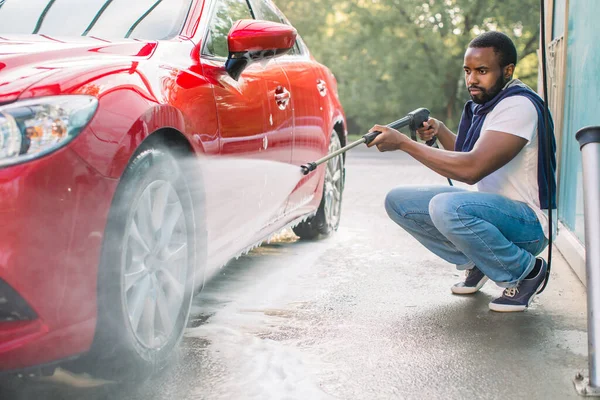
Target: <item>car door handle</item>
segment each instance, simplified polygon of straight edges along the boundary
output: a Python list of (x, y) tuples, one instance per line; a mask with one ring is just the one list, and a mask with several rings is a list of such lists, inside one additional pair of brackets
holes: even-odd
[(317, 81), (317, 88), (321, 96), (324, 97), (327, 95), (327, 86), (326, 82), (320, 79), (318, 80)]
[(278, 86), (275, 92), (275, 100), (278, 106), (281, 110), (285, 110), (289, 104), (291, 97), (291, 93), (285, 88), (281, 86)]

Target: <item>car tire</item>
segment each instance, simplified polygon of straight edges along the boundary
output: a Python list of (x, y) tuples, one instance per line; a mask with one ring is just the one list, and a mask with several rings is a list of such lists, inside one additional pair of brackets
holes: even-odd
[[(325, 172), (322, 198), (318, 209), (315, 215), (302, 222), (293, 228), (294, 233), (302, 239), (312, 240), (323, 236), (327, 236), (338, 229), (340, 221), (341, 208), (345, 177), (344, 160), (342, 154), (332, 159), (327, 162)], [(329, 154), (341, 148), (341, 143), (338, 134), (334, 131), (331, 135), (328, 153)]]
[(105, 233), (98, 275), (98, 314), (95, 336), (90, 353), (83, 358), (87, 366), (86, 371), (99, 378), (121, 382), (142, 381), (164, 366), (182, 338), (189, 316), (194, 290), (195, 267), (197, 258), (196, 221), (190, 190), (175, 156), (167, 147), (154, 145), (141, 150), (126, 168), (113, 201)]

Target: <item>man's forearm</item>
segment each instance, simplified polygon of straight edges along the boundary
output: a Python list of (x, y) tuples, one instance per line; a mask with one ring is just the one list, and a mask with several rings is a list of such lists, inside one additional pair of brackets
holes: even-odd
[(456, 139), (456, 135), (446, 127), (444, 123), (440, 121), (439, 129), (437, 135), (439, 141), (446, 150), (454, 150), (455, 143)]
[(399, 150), (406, 152), (418, 161), (443, 176), (452, 179), (470, 184), (476, 183), (477, 179), (475, 176), (475, 168), (466, 168), (465, 165), (469, 165), (469, 153), (451, 151), (429, 147), (423, 144), (411, 141), (405, 141), (401, 146)]

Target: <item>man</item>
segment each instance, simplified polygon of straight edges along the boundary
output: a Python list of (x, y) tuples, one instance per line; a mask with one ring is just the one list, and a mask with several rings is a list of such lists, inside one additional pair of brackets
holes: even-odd
[[(378, 124), (371, 129), (383, 132), (369, 146), (377, 146), (380, 151), (402, 150), (442, 176), (477, 186), (478, 191), (468, 191), (449, 186), (429, 187), (398, 187), (388, 194), (385, 204), (389, 216), (432, 252), (466, 272), (466, 279), (450, 288), (454, 294), (471, 294), (477, 292), (489, 278), (505, 289), (502, 296), (489, 303), (490, 310), (502, 312), (524, 311), (546, 280), (547, 264), (543, 259), (535, 257), (547, 246), (549, 237), (547, 209), (555, 209), (555, 143), (552, 123), (546, 128), (544, 123), (543, 100), (522, 82), (512, 78), (517, 61), (516, 48), (509, 37), (499, 32), (487, 32), (476, 37), (469, 45), (464, 57), (465, 80), (471, 99), (465, 106), (457, 136), (438, 120), (431, 117), (418, 132), (425, 141), (435, 136), (445, 149), (435, 149), (414, 141), (397, 131)], [(547, 177), (547, 140), (551, 142), (550, 164), (552, 173)]]

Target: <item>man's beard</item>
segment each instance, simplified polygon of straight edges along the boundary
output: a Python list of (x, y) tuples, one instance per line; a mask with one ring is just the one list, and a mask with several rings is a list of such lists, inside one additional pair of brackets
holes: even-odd
[(471, 86), (468, 88), (476, 88), (480, 90), (480, 93), (474, 96), (470, 94), (470, 96), (474, 103), (479, 104), (483, 104), (493, 99), (504, 87), (509, 80), (504, 78), (505, 77), (501, 75), (496, 82), (493, 87), (487, 90), (481, 87), (475, 86)]

